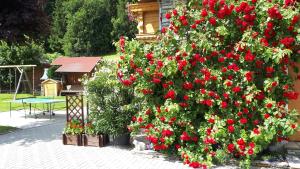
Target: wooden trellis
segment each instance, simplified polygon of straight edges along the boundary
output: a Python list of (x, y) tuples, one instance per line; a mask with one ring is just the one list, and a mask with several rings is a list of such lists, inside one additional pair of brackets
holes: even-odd
[(66, 96), (66, 111), (67, 109), (66, 118), (67, 122), (71, 122), (73, 120), (77, 120), (81, 122), (82, 126), (84, 126), (84, 106), (83, 95), (70, 95)]

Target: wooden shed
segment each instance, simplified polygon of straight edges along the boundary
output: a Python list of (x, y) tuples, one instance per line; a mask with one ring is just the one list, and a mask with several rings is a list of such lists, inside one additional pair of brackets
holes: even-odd
[(45, 94), (43, 95), (49, 97), (54, 96), (58, 96), (62, 88), (62, 85), (60, 81), (57, 81), (52, 79), (48, 79), (44, 81), (41, 84), (41, 93)]

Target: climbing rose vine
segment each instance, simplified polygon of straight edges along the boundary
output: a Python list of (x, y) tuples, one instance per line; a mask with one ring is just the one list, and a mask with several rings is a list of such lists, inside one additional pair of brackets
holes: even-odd
[(128, 127), (133, 133), (142, 129), (147, 135), (147, 139), (152, 143), (155, 150), (177, 154), (181, 157), (185, 164), (195, 168), (205, 168), (215, 163), (222, 163), (233, 158), (238, 159), (242, 165), (249, 167), (251, 160), (260, 152), (273, 141), (285, 141), (298, 127), (296, 121), (296, 110), (287, 110), (288, 100), (297, 99), (298, 95), (293, 89), (293, 83), (296, 79), (289, 76), (288, 68), (297, 72), (296, 62), (299, 58), (300, 26), (299, 1), (293, 0), (250, 0), (246, 1), (234, 0), (204, 0), (191, 2), (186, 6), (182, 6), (167, 13), (165, 17), (170, 21), (169, 27), (163, 27), (156, 43), (148, 44), (141, 44), (134, 40), (129, 42), (123, 36), (119, 42), (120, 58), (117, 75), (123, 85), (135, 88), (135, 95), (139, 100), (141, 108), (132, 119), (132, 124)]

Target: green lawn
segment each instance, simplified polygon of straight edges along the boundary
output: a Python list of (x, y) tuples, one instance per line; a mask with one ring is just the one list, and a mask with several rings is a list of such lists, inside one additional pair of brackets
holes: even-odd
[(109, 54), (102, 56), (103, 59), (109, 61), (118, 61), (119, 59), (119, 57), (117, 53), (112, 53), (110, 54)]
[(0, 126), (0, 135), (3, 134), (5, 134), (11, 131), (13, 131), (17, 129), (18, 128), (7, 126)]
[[(10, 105), (6, 101), (12, 100), (13, 98), (13, 94), (0, 94), (0, 112), (4, 112), (9, 111), (9, 107)], [(65, 108), (65, 102), (61, 102), (63, 103), (56, 103), (54, 109), (55, 110), (64, 110)], [(16, 103), (12, 103), (12, 110), (17, 110), (24, 109), (22, 104)], [(23, 98), (32, 97), (32, 95), (28, 94), (19, 94), (18, 93), (17, 98)], [(39, 104), (38, 105), (37, 103), (36, 108), (40, 110), (43, 108), (43, 105)], [(57, 96), (59, 97), (55, 97), (55, 99), (61, 99), (65, 100), (65, 96)], [(36, 96), (36, 97), (40, 98), (44, 98), (41, 96)], [(25, 108), (28, 109), (28, 106)]]

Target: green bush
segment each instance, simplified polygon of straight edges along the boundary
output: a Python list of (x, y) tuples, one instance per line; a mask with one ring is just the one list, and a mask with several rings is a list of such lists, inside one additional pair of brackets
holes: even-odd
[(115, 75), (116, 68), (110, 66), (106, 63), (102, 62), (98, 70), (91, 79), (86, 79), (85, 87), (87, 88), (89, 105), (91, 114), (90, 112), (89, 120), (92, 125), (95, 126), (96, 133), (101, 133), (108, 134), (116, 136), (121, 135), (128, 132), (127, 125), (130, 125), (131, 118), (135, 110), (129, 106), (132, 100), (132, 90), (127, 89), (123, 87), (119, 84), (118, 80)]

